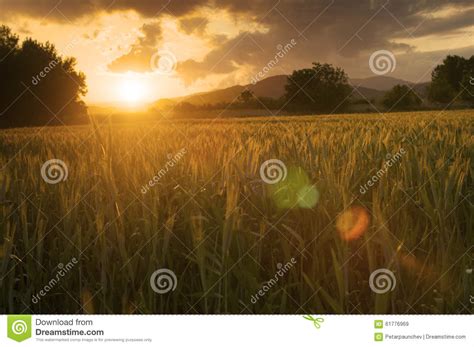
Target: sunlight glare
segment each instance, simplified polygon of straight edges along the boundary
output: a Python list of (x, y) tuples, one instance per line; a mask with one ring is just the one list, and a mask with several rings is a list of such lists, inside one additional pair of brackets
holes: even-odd
[(130, 78), (126, 78), (119, 84), (118, 89), (118, 93), (121, 101), (128, 103), (136, 103), (142, 101), (146, 98), (146, 88), (143, 82), (137, 79)]

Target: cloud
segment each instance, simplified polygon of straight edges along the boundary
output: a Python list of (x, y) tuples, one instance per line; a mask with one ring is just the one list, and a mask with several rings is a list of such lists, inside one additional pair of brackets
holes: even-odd
[(102, 12), (111, 12), (132, 10), (147, 18), (157, 18), (162, 14), (167, 14), (175, 16), (181, 16), (190, 13), (203, 4), (209, 3), (210, 1), (196, 0), (125, 0), (42, 0), (0, 0), (0, 6), (2, 9), (2, 14), (10, 16), (18, 14), (52, 20), (65, 21), (73, 21), (79, 18), (96, 14)]
[(151, 22), (143, 25), (140, 29), (143, 35), (137, 38), (136, 42), (131, 47), (128, 53), (125, 54), (116, 59), (108, 65), (109, 70), (115, 72), (124, 72), (128, 71), (141, 72), (146, 72), (151, 71), (151, 59), (156, 52), (156, 48), (162, 38), (161, 22)]
[(248, 33), (243, 33), (234, 38), (227, 40), (220, 36), (216, 37), (214, 41), (224, 41), (214, 49), (210, 53), (206, 55), (202, 61), (198, 61), (191, 59), (179, 63), (177, 71), (184, 80), (187, 85), (198, 79), (203, 79), (212, 74), (226, 74), (231, 73), (239, 69), (242, 65), (249, 64), (256, 65), (262, 57), (256, 52), (259, 48), (255, 42), (253, 37), (262, 36), (265, 34), (252, 34), (252, 39)]
[[(294, 39), (299, 43), (270, 74), (290, 73), (294, 69), (308, 66), (312, 61), (328, 62), (344, 67), (348, 73), (370, 73), (368, 69), (368, 60), (371, 53), (377, 50), (386, 49), (393, 51), (398, 56), (417, 56), (417, 47), (404, 42), (399, 38), (421, 37), (425, 35), (440, 35), (472, 25), (472, 11), (458, 11), (472, 6), (472, 1), (415, 1), (401, 0), (397, 1), (377, 0), (365, 1), (339, 0), (308, 1), (304, 0), (284, 1), (239, 1), (223, 0), (218, 3), (230, 12), (257, 22), (268, 29), (266, 34), (259, 32), (254, 33), (246, 32), (222, 42), (222, 36), (217, 37), (220, 41), (207, 56), (200, 60), (190, 59), (178, 65), (178, 71), (189, 84), (193, 80), (205, 78), (209, 74), (224, 74), (234, 72), (242, 66), (253, 65), (253, 71), (259, 71), (274, 57), (277, 45), (286, 43)], [(457, 14), (435, 19), (427, 18), (426, 14), (448, 8), (458, 8)], [(441, 52), (444, 47), (436, 47)], [(400, 64), (399, 69), (405, 68)]]
[(179, 20), (179, 26), (180, 30), (189, 35), (194, 34), (196, 34), (203, 35), (206, 30), (207, 26), (209, 22), (209, 19), (199, 16), (196, 16), (192, 17), (186, 17)]
[[(58, 0), (0, 0), (3, 14), (19, 14), (39, 17), (46, 16), (53, 20), (64, 20), (64, 16), (71, 20), (104, 12), (133, 10), (147, 20), (159, 21), (164, 16), (175, 18), (181, 31), (188, 35), (198, 36), (210, 44), (210, 51), (203, 57), (195, 57), (178, 62), (177, 71), (187, 84), (214, 74), (225, 78), (243, 68), (251, 73), (262, 69), (275, 54), (277, 45), (287, 43), (293, 38), (299, 43), (270, 74), (291, 73), (292, 69), (309, 66), (313, 61), (328, 62), (344, 67), (349, 74), (367, 71), (367, 60), (372, 51), (386, 49), (395, 52), (397, 56), (422, 53), (413, 39), (428, 36), (440, 36), (455, 32), (460, 33), (472, 24), (473, 9), (472, 0), (359, 0), (188, 0), (184, 1), (172, 0), (64, 0), (53, 10)], [(150, 71), (149, 61), (159, 45), (162, 34), (156, 25), (146, 26), (142, 27), (143, 35), (132, 46), (129, 52), (113, 61), (108, 67), (114, 71)], [(211, 12), (226, 11), (237, 23), (248, 23), (248, 28), (235, 35), (224, 35), (218, 32), (212, 32), (210, 22), (217, 20)], [(431, 47), (433, 51), (449, 50), (440, 43), (438, 47)], [(443, 11), (444, 15), (437, 18), (429, 15)], [(266, 30), (250, 30), (255, 25), (260, 26)], [(405, 69), (400, 61), (398, 68)]]
[(474, 9), (469, 9), (460, 13), (456, 13), (446, 18), (441, 18), (429, 19), (424, 22), (420, 27), (415, 29), (411, 34), (416, 37), (438, 34), (442, 33), (445, 34), (469, 27), (470, 26), (474, 26)]

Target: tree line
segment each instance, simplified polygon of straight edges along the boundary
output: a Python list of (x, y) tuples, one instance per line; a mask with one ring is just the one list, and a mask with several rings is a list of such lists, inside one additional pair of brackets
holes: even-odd
[[(1, 78), (0, 91), (0, 127), (10, 127), (81, 123), (87, 121), (87, 108), (81, 98), (87, 94), (86, 78), (84, 74), (76, 70), (76, 60), (72, 57), (62, 57), (51, 42), (41, 43), (28, 37), (22, 42), (7, 26), (0, 26), (0, 74)], [(351, 97), (354, 91), (349, 82), (348, 76), (342, 68), (316, 62), (309, 68), (297, 70), (287, 77), (284, 96), (278, 99), (257, 97), (249, 90), (245, 90), (235, 102), (200, 105), (195, 105), (184, 102), (174, 106), (177, 111), (187, 111), (231, 108), (238, 109), (282, 109), (294, 113), (324, 113), (345, 111), (354, 101)], [(467, 107), (474, 107), (474, 55), (468, 59), (454, 55), (450, 55), (432, 71), (432, 79), (427, 92), (429, 102), (441, 105), (450, 105), (461, 102)], [(417, 110), (423, 101), (408, 85), (397, 85), (384, 95), (382, 103), (386, 110)]]
[[(375, 100), (353, 99), (354, 89), (350, 84), (348, 76), (343, 69), (329, 64), (313, 63), (313, 67), (294, 71), (288, 76), (284, 95), (277, 99), (266, 97), (258, 97), (249, 89), (244, 90), (236, 100), (231, 103), (222, 102), (213, 104), (195, 105), (184, 101), (175, 106), (176, 112), (185, 112), (199, 110), (224, 109), (259, 109), (282, 110), (295, 113), (331, 113), (347, 111), (352, 104), (363, 103), (375, 103)], [(449, 55), (432, 71), (432, 80), (426, 91), (426, 101), (411, 86), (403, 84), (395, 85), (391, 90), (387, 91), (380, 101), (385, 111), (400, 111), (417, 110), (421, 108), (423, 103), (428, 104), (432, 108), (450, 106), (455, 103), (465, 107), (474, 107), (474, 56), (468, 59), (454, 55)]]

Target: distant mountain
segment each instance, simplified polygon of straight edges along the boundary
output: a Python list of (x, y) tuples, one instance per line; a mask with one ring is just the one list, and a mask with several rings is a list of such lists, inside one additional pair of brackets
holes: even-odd
[(427, 98), (428, 96), (428, 87), (430, 86), (430, 82), (423, 82), (425, 83), (421, 83), (413, 85), (412, 84), (412, 88), (416, 94), (417, 93), (420, 97), (424, 98)]
[(381, 99), (385, 94), (387, 92), (368, 88), (367, 88), (360, 86), (353, 86), (354, 89), (351, 97), (353, 101), (354, 100), (362, 99), (375, 100)]
[(176, 98), (167, 100), (173, 100), (176, 102), (186, 102), (197, 105), (218, 103), (223, 102), (230, 102), (237, 99), (242, 92), (247, 89), (253, 92), (254, 95), (258, 97), (265, 97), (278, 98), (284, 95), (287, 76), (283, 75), (278, 75), (270, 77), (258, 82), (254, 85), (250, 84), (246, 85), (238, 85), (227, 88), (193, 94), (183, 97)]
[(193, 94), (187, 96), (171, 99), (169, 100), (174, 100), (176, 102), (187, 102), (196, 105), (209, 104), (213, 104), (223, 102), (230, 102), (235, 99), (245, 90), (245, 86), (236, 85), (228, 88), (221, 89), (215, 90), (208, 92), (204, 92)]
[(255, 96), (260, 97), (270, 97), (277, 98), (283, 96), (285, 93), (285, 86), (287, 83), (287, 75), (277, 75), (275, 76), (269, 77), (256, 83), (255, 85), (248, 85), (249, 89), (253, 92)]
[(381, 91), (388, 91), (396, 85), (414, 85), (414, 83), (399, 79), (391, 77), (383, 76), (374, 76), (374, 77), (354, 79), (350, 79), (350, 83), (354, 86), (358, 86), (366, 88), (373, 89)]
[[(237, 99), (242, 92), (247, 89), (253, 92), (255, 96), (260, 97), (279, 98), (283, 96), (285, 92), (285, 86), (287, 82), (287, 75), (277, 75), (261, 80), (255, 84), (241, 85), (237, 85), (222, 89), (199, 93), (177, 98), (158, 100), (154, 105), (158, 107), (175, 103), (186, 102), (196, 105), (223, 103), (228, 103)], [(377, 76), (366, 78), (350, 79), (349, 83), (356, 89), (353, 93), (352, 99), (360, 99), (379, 100), (389, 90), (398, 84), (405, 84), (413, 87), (415, 91), (422, 96), (426, 96), (426, 88), (429, 83), (415, 84), (411, 82), (384, 76)]]

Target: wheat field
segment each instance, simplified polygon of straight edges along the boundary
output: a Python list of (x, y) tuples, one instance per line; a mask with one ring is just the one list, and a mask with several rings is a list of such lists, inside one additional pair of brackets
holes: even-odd
[[(472, 313), (468, 295), (474, 293), (473, 267), (474, 257), (473, 161), (473, 111), (370, 114), (187, 121), (164, 120), (152, 123), (106, 124), (1, 130), (0, 139), (0, 313), (316, 313)], [(372, 289), (371, 274), (380, 269), (388, 269), (393, 276), (390, 290), (381, 294)], [(157, 269), (167, 269), (175, 276), (172, 290), (160, 294), (152, 284)], [(47, 160), (61, 159), (60, 182), (44, 180), (48, 173), (54, 181), (58, 172), (42, 170)], [(281, 167), (262, 180), (262, 165), (272, 159)]]

